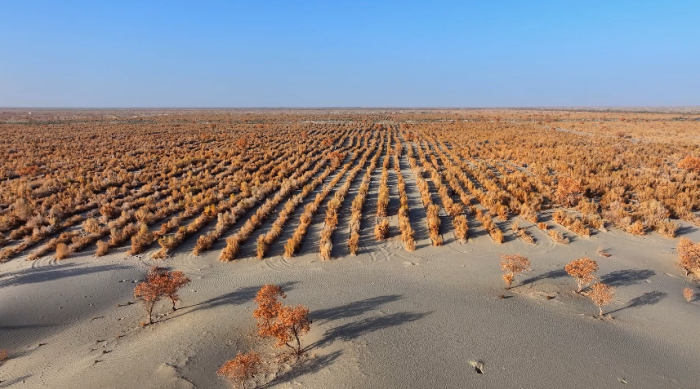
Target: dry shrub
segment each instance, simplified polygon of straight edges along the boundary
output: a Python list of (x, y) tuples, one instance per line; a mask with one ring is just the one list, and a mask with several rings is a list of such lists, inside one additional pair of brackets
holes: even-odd
[(602, 307), (607, 305), (611, 303), (613, 297), (614, 291), (613, 287), (600, 282), (599, 282), (592, 285), (589, 290), (585, 293), (599, 309), (599, 317), (603, 317), (603, 311)]
[(597, 271), (598, 267), (597, 263), (589, 258), (585, 257), (572, 261), (565, 266), (565, 272), (576, 279), (577, 283), (577, 288), (576, 293), (580, 293), (584, 287), (591, 283), (596, 277), (592, 274)]
[(503, 278), (508, 288), (510, 288), (513, 282), (516, 275), (526, 271), (530, 270), (530, 263), (529, 259), (523, 256), (518, 254), (514, 255), (506, 254), (502, 254), (500, 264), (502, 269), (505, 273), (502, 278)]
[(660, 222), (656, 226), (656, 231), (663, 235), (667, 237), (672, 238), (676, 237), (677, 231), (680, 227), (679, 223), (669, 220), (665, 220)]
[(254, 301), (259, 306), (253, 313), (253, 317), (258, 320), (259, 335), (262, 337), (275, 337), (277, 341), (276, 347), (289, 347), (297, 357), (303, 352), (299, 338), (310, 330), (309, 309), (301, 305), (294, 307), (284, 306), (277, 297), (286, 298), (280, 286), (268, 285), (262, 287), (258, 292)]
[(0, 352), (0, 365), (4, 363), (8, 358), (8, 355), (7, 350), (3, 349), (1, 349)]
[(556, 200), (560, 203), (568, 207), (572, 207), (577, 205), (579, 201), (581, 201), (583, 197), (584, 189), (580, 181), (567, 177), (561, 177), (559, 181), (555, 195)]
[(348, 246), (349, 250), (352, 255), (356, 255), (359, 248), (359, 240), (360, 236), (358, 233), (353, 231), (350, 236), (350, 237), (348, 241)]
[(152, 267), (148, 272), (146, 282), (142, 282), (137, 285), (134, 291), (134, 297), (142, 301), (147, 312), (148, 316), (148, 324), (152, 324), (152, 312), (156, 303), (164, 297), (170, 298), (172, 305), (172, 311), (176, 310), (176, 302), (179, 301), (178, 290), (189, 283), (190, 279), (185, 276), (183, 272), (179, 271), (175, 271), (171, 272), (163, 268), (157, 267)]
[(556, 230), (552, 229), (551, 228), (548, 232), (549, 236), (557, 243), (564, 244), (568, 244), (570, 240), (566, 237), (560, 232)]
[(240, 249), (239, 242), (236, 235), (226, 238), (226, 247), (222, 250), (219, 260), (228, 262), (234, 260), (236, 256)]
[(95, 218), (88, 218), (83, 222), (82, 226), (84, 230), (88, 233), (93, 234), (97, 234), (101, 233), (101, 228), (98, 222)]
[(489, 234), (493, 241), (499, 244), (503, 243), (504, 241), (504, 235), (502, 231), (496, 227), (494, 226), (495, 227), (489, 230)]
[(108, 253), (109, 249), (109, 245), (107, 242), (100, 240), (99, 239), (96, 243), (97, 248), (95, 254), (96, 257), (100, 257), (105, 255)]
[(244, 388), (248, 382), (255, 379), (256, 375), (260, 372), (262, 361), (260, 355), (256, 352), (252, 351), (248, 353), (238, 353), (235, 358), (224, 363), (217, 372), (218, 375), (226, 378), (234, 388)]
[(691, 302), (694, 300), (695, 294), (692, 288), (687, 287), (683, 289), (683, 295), (687, 302)]
[(678, 163), (678, 167), (682, 169), (685, 169), (700, 173), (700, 158), (695, 157), (688, 155)]
[(257, 240), (256, 255), (258, 259), (263, 259), (266, 252), (268, 248), (268, 245), (265, 238), (265, 235), (260, 235)]
[(427, 211), (427, 216), (430, 236), (433, 246), (438, 246), (442, 245), (442, 238), (440, 234), (440, 229), (441, 221), (439, 217), (439, 211), (440, 207), (434, 204), (429, 204)]
[(129, 254), (134, 255), (141, 253), (155, 240), (155, 235), (149, 231), (149, 229), (147, 225), (143, 223), (140, 223), (139, 232), (131, 237), (131, 248)]
[(538, 228), (544, 231), (547, 231), (549, 227), (548, 226), (545, 222), (539, 222), (537, 225)]
[(59, 243), (56, 247), (56, 253), (55, 255), (57, 260), (59, 260), (66, 259), (71, 253), (71, 251), (66, 243)]
[(685, 272), (686, 276), (692, 273), (696, 273), (700, 271), (700, 243), (694, 243), (690, 240), (686, 238), (681, 238), (677, 246), (677, 250), (679, 257), (679, 264)]
[(320, 246), (320, 253), (321, 257), (325, 260), (331, 260), (332, 244), (330, 241), (324, 241)]
[(415, 241), (413, 236), (411, 235), (404, 239), (404, 245), (406, 250), (410, 252), (411, 252), (415, 251), (416, 247)]
[(389, 223), (388, 219), (384, 218), (380, 218), (375, 226), (374, 233), (376, 241), (377, 240), (384, 240), (387, 238), (389, 231)]
[(640, 236), (646, 234), (646, 228), (642, 222), (638, 220), (634, 222), (628, 227), (627, 228), (627, 232), (631, 233), (631, 234)]
[(455, 237), (462, 243), (466, 241), (468, 232), (468, 223), (465, 215), (456, 215), (453, 220), (453, 224), (455, 231)]

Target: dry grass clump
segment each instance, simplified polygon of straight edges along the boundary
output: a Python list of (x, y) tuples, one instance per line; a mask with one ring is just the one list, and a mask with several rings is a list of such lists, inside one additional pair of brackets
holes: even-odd
[(141, 222), (139, 225), (139, 230), (137, 234), (131, 237), (131, 248), (129, 252), (130, 255), (135, 255), (143, 252), (149, 245), (155, 241), (155, 234), (150, 232), (148, 227), (145, 223)]
[(507, 286), (507, 290), (511, 288), (516, 275), (530, 270), (530, 262), (528, 258), (518, 254), (514, 255), (506, 254), (502, 254), (500, 264), (502, 269), (505, 273), (502, 277)]
[(677, 250), (679, 258), (679, 265), (685, 272), (686, 276), (693, 274), (700, 275), (700, 243), (694, 243), (690, 240), (686, 238), (681, 238), (677, 246)]
[(515, 221), (511, 223), (511, 228), (513, 231), (520, 239), (529, 244), (535, 244), (535, 242), (534, 237), (527, 232), (524, 228), (520, 227), (519, 222)]
[[(216, 373), (220, 376), (225, 377), (234, 388), (239, 388), (244, 389), (248, 382), (255, 379), (257, 374), (261, 371), (262, 360), (259, 353), (252, 351), (248, 353), (238, 353), (235, 358), (224, 363)], [(257, 387), (257, 382), (253, 384)]]
[(67, 259), (70, 254), (71, 254), (71, 250), (70, 250), (68, 245), (64, 243), (58, 243), (56, 247), (56, 253), (55, 255), (57, 260)]
[(402, 153), (402, 146), (400, 142), (398, 142), (395, 148), (394, 161), (394, 169), (397, 176), (397, 187), (399, 195), (400, 204), (398, 214), (400, 234), (405, 249), (410, 252), (415, 251), (414, 231), (410, 223), (410, 213), (407, 194), (406, 192), (405, 183), (400, 167), (400, 156)]
[(614, 289), (610, 286), (600, 282), (599, 282), (592, 285), (586, 293), (585, 293), (599, 309), (599, 317), (603, 318), (603, 306), (609, 305), (612, 301), (614, 293)]
[(582, 289), (592, 282), (596, 277), (592, 274), (598, 270), (598, 266), (597, 263), (589, 258), (585, 257), (572, 261), (565, 266), (565, 272), (576, 279), (577, 283), (577, 288), (576, 293), (580, 293)]
[(692, 288), (687, 287), (683, 289), (683, 295), (687, 302), (691, 302), (693, 301), (695, 297), (695, 293)]
[(697, 173), (700, 173), (700, 158), (695, 157), (688, 155), (678, 163), (678, 168), (693, 171)]
[(109, 246), (108, 242), (103, 241), (99, 239), (96, 243), (97, 248), (95, 254), (96, 257), (100, 257), (105, 255), (107, 254), (109, 250)]
[(440, 233), (440, 229), (441, 221), (439, 217), (439, 213), (440, 207), (436, 205), (432, 204), (428, 206), (427, 213), (428, 224), (430, 236), (431, 241), (433, 246), (441, 246), (443, 241)]
[(374, 231), (374, 235), (376, 240), (380, 240), (380, 241), (384, 240), (388, 237), (389, 229), (389, 223), (388, 219), (384, 218), (380, 218), (376, 223)]
[(554, 221), (580, 236), (588, 238), (591, 233), (589, 228), (585, 224), (579, 217), (568, 214), (560, 209), (551, 214)]
[(348, 247), (351, 254), (356, 255), (359, 248), (359, 242), (361, 226), (362, 213), (368, 192), (372, 174), (375, 170), (384, 146), (384, 132), (382, 132), (378, 143), (379, 147), (370, 162), (370, 164), (359, 186), (358, 192), (352, 202), (351, 207), (350, 232), (350, 236), (348, 240)]
[(569, 239), (566, 237), (560, 232), (556, 230), (552, 229), (548, 230), (548, 235), (557, 243), (565, 245), (569, 243)]

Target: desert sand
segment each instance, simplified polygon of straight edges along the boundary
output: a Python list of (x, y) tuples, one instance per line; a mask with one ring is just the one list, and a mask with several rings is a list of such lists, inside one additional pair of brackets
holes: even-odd
[[(653, 233), (640, 238), (615, 229), (599, 232), (588, 239), (574, 237), (569, 245), (556, 244), (528, 221), (518, 220), (536, 239), (536, 245), (525, 244), (506, 227), (506, 242), (497, 246), (471, 217), (469, 241), (463, 245), (446, 232), (443, 247), (432, 247), (422, 223), (415, 222), (417, 251), (406, 253), (398, 239), (395, 204), (390, 204), (391, 228), (389, 241), (375, 242), (370, 227), (363, 227), (360, 254), (350, 257), (345, 246), (349, 210), (344, 208), (331, 261), (322, 261), (318, 254), (318, 235), (323, 224), (322, 211), (317, 214), (299, 256), (283, 259), (281, 239), (263, 261), (253, 257), (256, 237), (270, 227), (269, 221), (249, 240), (240, 259), (227, 264), (218, 260), (221, 244), (200, 257), (192, 256), (193, 238), (162, 262), (149, 259), (151, 251), (137, 256), (126, 255), (126, 247), (99, 259), (85, 253), (60, 261), (47, 257), (34, 261), (16, 260), (0, 265), (0, 343), (8, 352), (8, 359), (0, 368), (0, 388), (225, 388), (228, 384), (215, 373), (224, 361), (254, 348), (270, 355), (282, 353), (268, 341), (258, 341), (252, 312), (255, 293), (265, 283), (279, 284), (287, 293), (286, 304), (304, 303), (311, 311), (311, 332), (302, 338), (307, 353), (298, 362), (288, 361), (269, 366), (262, 388), (602, 388), (694, 388), (700, 383), (698, 319), (700, 301), (686, 302), (681, 293), (684, 287), (696, 288), (677, 266), (676, 240)], [(193, 281), (181, 291), (180, 309), (172, 313), (164, 302), (156, 308), (158, 323), (141, 328), (145, 310), (133, 299), (133, 289), (153, 263), (184, 271)], [(600, 279), (615, 288), (616, 294), (605, 319), (596, 318), (597, 308), (585, 297), (574, 293), (575, 281), (562, 270), (567, 262), (586, 255), (598, 262)], [(498, 261), (500, 253), (519, 253), (530, 258), (533, 270), (518, 277), (512, 290), (505, 290)], [(424, 217), (418, 192), (410, 189), (411, 218)], [(678, 234), (699, 241), (699, 229), (684, 222)], [(376, 203), (378, 168), (368, 197), (368, 208)], [(407, 167), (404, 173), (409, 189), (416, 183)], [(596, 254), (601, 247), (613, 255), (607, 258)], [(363, 226), (371, 226), (372, 215), (364, 215)], [(292, 223), (298, 223), (299, 208)]]

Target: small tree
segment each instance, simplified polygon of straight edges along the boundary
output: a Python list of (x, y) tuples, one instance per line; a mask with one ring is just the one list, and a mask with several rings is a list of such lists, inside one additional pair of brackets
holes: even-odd
[(679, 257), (679, 264), (684, 270), (687, 276), (691, 273), (700, 270), (700, 243), (695, 244), (690, 240), (686, 238), (681, 238), (677, 246), (677, 250)]
[(598, 270), (598, 266), (596, 262), (586, 257), (573, 260), (565, 266), (565, 270), (568, 274), (576, 279), (577, 283), (577, 288), (576, 293), (580, 293), (584, 287), (591, 283), (596, 278), (592, 273)]
[(258, 305), (252, 316), (258, 320), (259, 333), (261, 337), (267, 337), (271, 336), (277, 338), (277, 347), (289, 347), (296, 356), (303, 354), (300, 341), (300, 337), (309, 331), (311, 322), (309, 318), (309, 309), (301, 305), (294, 307), (283, 306), (278, 297), (287, 298), (280, 287), (268, 284), (262, 287), (258, 293), (255, 300)]
[(186, 277), (181, 271), (170, 272), (163, 268), (157, 267), (152, 267), (148, 273), (146, 282), (142, 282), (137, 285), (134, 291), (134, 297), (142, 301), (147, 312), (148, 316), (148, 324), (153, 324), (152, 315), (153, 309), (155, 305), (161, 298), (166, 297), (171, 300), (173, 310), (175, 310), (175, 303), (180, 300), (177, 292), (181, 287), (189, 283), (190, 279)]
[(612, 300), (614, 292), (614, 288), (599, 281), (590, 287), (590, 290), (586, 294), (593, 302), (599, 309), (599, 316), (603, 318), (603, 311), (602, 307), (609, 304)]
[(501, 256), (501, 260), (500, 264), (503, 271), (506, 272), (503, 276), (503, 278), (508, 288), (510, 288), (513, 282), (516, 275), (523, 272), (530, 270), (530, 263), (529, 259), (521, 255), (515, 255), (503, 254)]
[(245, 354), (239, 352), (235, 358), (224, 363), (218, 371), (217, 374), (227, 378), (234, 388), (245, 388), (246, 383), (255, 377), (258, 373), (262, 362), (260, 356), (257, 352), (253, 351)]

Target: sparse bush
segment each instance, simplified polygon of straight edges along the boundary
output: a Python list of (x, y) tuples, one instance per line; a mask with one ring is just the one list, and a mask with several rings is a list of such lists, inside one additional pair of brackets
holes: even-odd
[(56, 247), (56, 259), (59, 260), (66, 259), (71, 253), (71, 252), (67, 244), (63, 243), (59, 243)]
[(387, 238), (389, 231), (389, 222), (386, 218), (382, 218), (376, 223), (374, 232), (376, 241), (377, 240), (384, 240)]
[(700, 269), (700, 243), (694, 243), (690, 240), (686, 238), (681, 238), (677, 246), (677, 250), (679, 257), (679, 264), (685, 272), (686, 276), (690, 275), (692, 273), (697, 273)]
[(515, 255), (503, 254), (501, 256), (501, 260), (500, 264), (502, 269), (505, 273), (502, 278), (503, 278), (506, 284), (508, 289), (511, 287), (516, 275), (526, 271), (530, 270), (530, 263), (529, 259), (521, 255)]
[(256, 352), (253, 351), (248, 353), (238, 353), (235, 358), (224, 363), (218, 371), (217, 374), (226, 378), (234, 388), (244, 388), (248, 382), (255, 379), (261, 368), (262, 362), (260, 355)]
[(597, 271), (598, 267), (597, 263), (589, 258), (585, 257), (572, 261), (565, 266), (565, 269), (568, 274), (576, 279), (577, 283), (577, 288), (576, 293), (580, 293), (584, 287), (591, 283), (596, 277), (592, 274)]
[(683, 291), (683, 295), (687, 302), (691, 302), (694, 300), (695, 294), (692, 288), (686, 287)]
[(95, 254), (96, 257), (100, 257), (105, 255), (108, 253), (109, 249), (109, 245), (107, 242), (100, 240), (99, 239), (96, 243), (97, 247)]
[(612, 301), (614, 290), (611, 286), (599, 282), (592, 285), (586, 293), (585, 293), (599, 309), (599, 317), (603, 318), (603, 306), (609, 305)]

